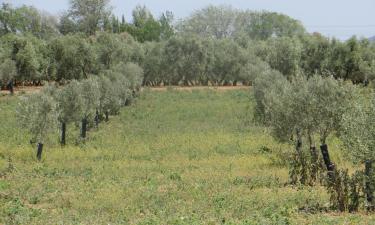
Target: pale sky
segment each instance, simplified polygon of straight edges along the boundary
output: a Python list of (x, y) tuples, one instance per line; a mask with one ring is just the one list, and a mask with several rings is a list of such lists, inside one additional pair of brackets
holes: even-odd
[[(226, 4), (240, 9), (263, 10), (273, 11), (286, 14), (301, 21), (310, 32), (317, 31), (331, 37), (334, 36), (340, 39), (346, 39), (353, 35), (361, 37), (368, 37), (375, 36), (375, 0), (225, 0), (129, 0), (111, 0), (111, 4), (116, 15), (121, 16), (123, 13), (130, 21), (132, 9), (138, 4), (146, 6), (154, 15), (158, 16), (163, 12), (167, 10), (172, 11), (175, 15), (177, 19), (185, 17), (195, 10), (202, 8), (210, 4), (217, 5)], [(32, 5), (39, 9), (47, 11), (53, 14), (58, 14), (67, 9), (69, 0), (0, 0), (0, 3), (5, 1), (17, 6), (24, 4), (28, 5)]]

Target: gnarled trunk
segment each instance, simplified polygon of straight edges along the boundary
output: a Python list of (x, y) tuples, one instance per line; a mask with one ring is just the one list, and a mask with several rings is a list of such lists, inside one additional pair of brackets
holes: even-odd
[(326, 144), (322, 144), (320, 147), (324, 162), (328, 172), (328, 176), (330, 180), (330, 182), (333, 182), (335, 179), (335, 166), (331, 161), (328, 150), (328, 146)]

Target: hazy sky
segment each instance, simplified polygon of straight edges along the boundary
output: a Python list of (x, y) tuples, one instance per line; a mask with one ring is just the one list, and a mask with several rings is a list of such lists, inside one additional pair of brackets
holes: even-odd
[[(243, 9), (264, 10), (280, 12), (288, 15), (301, 21), (310, 32), (317, 31), (329, 36), (334, 36), (341, 39), (346, 39), (353, 35), (368, 37), (375, 35), (375, 0), (225, 0), (144, 0), (111, 0), (111, 4), (114, 8), (114, 13), (119, 16), (125, 14), (126, 18), (130, 21), (132, 9), (138, 4), (145, 5), (151, 10), (153, 14), (158, 16), (163, 12), (167, 10), (171, 11), (175, 14), (176, 18), (182, 18), (189, 15), (193, 11), (201, 8), (210, 4), (218, 5), (222, 4), (231, 5), (236, 8)], [(55, 14), (60, 13), (68, 8), (68, 4), (69, 0), (0, 0), (0, 2), (9, 2), (16, 6), (24, 4), (31, 5)]]

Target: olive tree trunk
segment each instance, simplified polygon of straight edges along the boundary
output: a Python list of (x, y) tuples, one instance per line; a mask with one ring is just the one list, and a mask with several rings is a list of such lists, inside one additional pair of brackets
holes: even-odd
[(105, 121), (108, 122), (109, 120), (109, 112), (107, 109), (105, 112)]
[(81, 124), (82, 122), (81, 127), (81, 138), (85, 139), (86, 138), (87, 128), (87, 118), (83, 118), (85, 119), (82, 119)]
[(372, 178), (373, 176), (373, 172), (372, 161), (368, 160), (365, 163), (365, 178), (366, 180), (365, 185), (365, 189), (367, 204), (367, 208), (369, 211), (373, 211), (374, 210), (373, 197), (373, 192), (374, 190)]
[(14, 84), (13, 80), (10, 80), (7, 86), (8, 89), (11, 95), (15, 94), (14, 93)]
[(302, 135), (300, 130), (298, 129), (296, 134), (297, 136), (296, 147), (296, 151), (298, 155), (298, 158), (300, 162), (301, 166), (301, 176), (300, 181), (302, 184), (306, 184), (307, 178), (307, 170), (305, 160), (303, 155), (302, 144)]
[(328, 148), (327, 144), (322, 144), (320, 147), (324, 162), (324, 163), (326, 167), (328, 172), (328, 176), (331, 182), (335, 180), (335, 166), (331, 161), (328, 150)]
[(100, 111), (96, 110), (95, 119), (95, 124), (97, 129), (99, 127), (99, 123), (100, 117), (99, 119), (100, 115), (99, 117), (99, 112)]
[(40, 161), (42, 157), (43, 145), (43, 143), (38, 143), (37, 148), (37, 157), (38, 161)]
[(315, 182), (317, 178), (318, 170), (319, 166), (318, 165), (318, 155), (317, 150), (315, 144), (311, 135), (309, 133), (309, 142), (310, 146), (311, 162), (312, 166), (311, 171), (311, 177), (313, 182)]
[(61, 145), (65, 145), (66, 143), (66, 124), (67, 123), (63, 122), (61, 124), (61, 136), (60, 143)]

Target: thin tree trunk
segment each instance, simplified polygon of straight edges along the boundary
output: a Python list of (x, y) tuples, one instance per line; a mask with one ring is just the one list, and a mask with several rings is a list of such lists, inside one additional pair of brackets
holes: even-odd
[(60, 144), (64, 146), (66, 143), (66, 124), (67, 123), (63, 122), (61, 124), (61, 135)]
[(37, 148), (37, 157), (38, 161), (40, 161), (42, 157), (43, 145), (43, 143), (38, 143)]
[(100, 127), (99, 126), (99, 112), (100, 111), (96, 110), (95, 121), (96, 128)]
[(8, 84), (8, 89), (11, 95), (15, 94), (14, 93), (14, 85), (13, 80), (10, 80)]
[(328, 150), (328, 146), (326, 144), (322, 144), (320, 147), (324, 162), (328, 172), (328, 176), (331, 182), (335, 180), (335, 166), (331, 161)]
[(373, 191), (374, 191), (372, 179), (373, 174), (372, 161), (368, 160), (365, 163), (365, 178), (366, 180), (365, 185), (365, 189), (367, 204), (368, 204), (367, 207), (368, 211), (372, 211), (374, 210), (373, 197)]
[(306, 184), (306, 175), (307, 177), (306, 171), (306, 167), (305, 160), (303, 156), (302, 147), (302, 137), (301, 133), (299, 129), (297, 129), (297, 135), (296, 150), (301, 166), (301, 177), (300, 181), (302, 184)]
[(312, 165), (311, 177), (313, 182), (315, 182), (317, 178), (318, 168), (318, 155), (315, 144), (311, 135), (312, 134), (309, 134), (309, 138), (310, 150)]
[(125, 102), (125, 106), (130, 106), (131, 102), (129, 98), (127, 98)]
[(87, 119), (85, 118), (83, 119), (82, 119), (81, 134), (81, 138), (85, 139), (86, 138), (87, 126)]
[(105, 112), (105, 121), (108, 122), (109, 120), (109, 112), (107, 109)]

